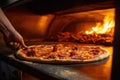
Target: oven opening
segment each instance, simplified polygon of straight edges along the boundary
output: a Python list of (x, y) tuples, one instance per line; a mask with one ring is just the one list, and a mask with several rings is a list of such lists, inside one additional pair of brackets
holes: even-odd
[(84, 12), (79, 12), (67, 14), (57, 15), (56, 16), (51, 24), (49, 29), (47, 38), (46, 39), (47, 41), (51, 41), (66, 42), (75, 42), (82, 43), (93, 44), (112, 45), (113, 43), (114, 30), (115, 24), (115, 18), (114, 20), (115, 14), (115, 9), (113, 8), (111, 9), (96, 10), (92, 11)]

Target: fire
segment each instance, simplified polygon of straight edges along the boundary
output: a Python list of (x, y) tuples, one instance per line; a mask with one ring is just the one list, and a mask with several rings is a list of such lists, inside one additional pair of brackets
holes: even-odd
[(109, 33), (113, 33), (115, 24), (114, 17), (112, 17), (109, 15), (108, 15), (104, 17), (103, 22), (104, 23), (100, 23), (100, 22), (96, 24), (96, 26), (91, 28), (93, 29), (90, 31), (85, 31), (86, 34), (94, 34), (92, 33), (100, 34)]

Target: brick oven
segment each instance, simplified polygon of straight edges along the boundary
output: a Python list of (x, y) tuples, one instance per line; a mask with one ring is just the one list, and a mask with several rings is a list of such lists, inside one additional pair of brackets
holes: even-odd
[[(59, 65), (44, 64), (36, 63), (26, 63), (22, 61), (16, 59), (13, 55), (7, 56), (2, 55), (1, 59), (6, 62), (11, 64), (13, 66), (17, 67), (22, 70), (31, 74), (36, 77), (44, 79), (49, 78), (57, 80), (64, 80), (62, 79), (69, 80), (112, 80), (119, 79), (120, 70), (119, 66), (120, 62), (120, 32), (119, 34), (120, 27), (119, 29), (120, 23), (119, 24), (120, 16), (120, 4), (119, 6), (120, 1), (118, 0), (59, 0), (55, 0), (51, 1), (47, 0), (41, 1), (43, 0), (32, 0), (20, 1), (18, 0), (15, 4), (11, 5), (3, 6), (3, 8), (6, 14), (10, 20), (13, 24), (15, 28), (24, 38), (26, 44), (28, 45), (39, 44), (47, 42), (52, 42), (50, 43), (59, 42), (74, 42), (79, 44), (90, 45), (97, 45), (104, 46), (110, 53), (110, 57), (107, 59), (101, 61), (90, 63), (85, 64)], [(8, 49), (7, 51), (6, 49), (5, 53), (9, 53)]]

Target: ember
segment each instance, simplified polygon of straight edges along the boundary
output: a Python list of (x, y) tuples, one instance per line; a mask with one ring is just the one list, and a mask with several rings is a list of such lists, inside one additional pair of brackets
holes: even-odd
[[(65, 33), (59, 33), (55, 36), (53, 36), (47, 40), (52, 41), (65, 42), (74, 42), (83, 43), (96, 44), (112, 45), (113, 38), (114, 37), (109, 34), (97, 34), (95, 33), (91, 34), (87, 34), (80, 32), (76, 34), (67, 32), (63, 32)], [(66, 39), (66, 33), (69, 33), (69, 37), (68, 34)]]

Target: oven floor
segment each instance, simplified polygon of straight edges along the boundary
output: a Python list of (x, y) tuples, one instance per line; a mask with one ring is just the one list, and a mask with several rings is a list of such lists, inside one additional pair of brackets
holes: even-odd
[[(5, 47), (0, 49), (0, 53), (2, 54), (0, 57), (1, 60), (7, 63), (8, 63), (13, 66), (18, 68), (19, 69), (32, 75), (42, 79), (51, 78), (51, 80), (110, 80), (111, 71), (112, 57), (112, 51), (113, 51), (112, 47), (105, 46), (107, 47), (105, 47), (109, 52), (110, 50), (110, 57), (106, 59), (100, 61), (89, 63), (76, 64), (68, 65), (56, 65), (46, 64), (36, 63), (24, 61), (22, 61), (16, 58), (13, 53), (15, 52)], [(12, 54), (7, 54), (10, 53)]]

